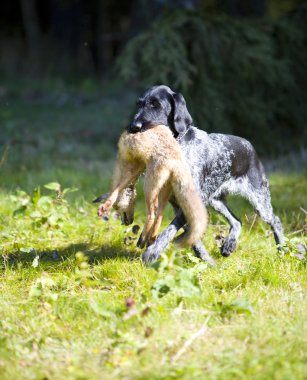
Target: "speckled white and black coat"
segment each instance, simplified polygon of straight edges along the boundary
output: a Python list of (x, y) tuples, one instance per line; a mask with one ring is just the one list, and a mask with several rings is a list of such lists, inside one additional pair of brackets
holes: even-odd
[[(128, 130), (133, 134), (156, 124), (164, 124), (172, 130), (179, 143), (190, 169), (195, 184), (205, 204), (209, 205), (227, 219), (230, 225), (230, 231), (221, 249), (223, 255), (228, 256), (234, 251), (241, 229), (241, 223), (232, 213), (225, 204), (224, 199), (229, 194), (239, 194), (248, 200), (262, 219), (272, 227), (276, 243), (280, 245), (284, 243), (283, 231), (281, 223), (278, 217), (274, 215), (271, 203), (268, 180), (263, 167), (251, 143), (243, 138), (229, 135), (212, 133), (208, 134), (192, 125), (192, 119), (187, 109), (185, 101), (182, 95), (174, 92), (167, 86), (155, 86), (146, 91), (138, 103), (138, 110)], [(152, 261), (157, 259), (173, 238), (181, 227), (188, 228), (185, 224), (184, 216), (173, 200), (173, 205), (176, 212), (176, 217), (168, 227), (161, 233), (153, 244), (147, 248), (143, 255), (143, 261)], [(202, 243), (198, 242), (193, 249), (203, 260), (212, 261)]]

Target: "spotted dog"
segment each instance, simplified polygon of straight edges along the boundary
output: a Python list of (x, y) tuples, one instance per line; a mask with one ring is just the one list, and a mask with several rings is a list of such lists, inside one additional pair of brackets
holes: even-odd
[[(181, 94), (173, 92), (168, 86), (160, 85), (148, 89), (138, 101), (138, 109), (131, 124), (128, 129), (130, 133), (138, 133), (154, 125), (166, 125), (172, 132), (179, 144), (184, 157), (190, 169), (195, 185), (205, 204), (210, 206), (216, 211), (224, 216), (230, 225), (230, 231), (221, 248), (222, 256), (228, 256), (235, 250), (241, 229), (241, 222), (229, 209), (225, 203), (225, 197), (229, 194), (239, 194), (248, 200), (262, 219), (272, 227), (276, 243), (280, 245), (284, 244), (283, 229), (279, 218), (274, 214), (272, 209), (268, 181), (263, 166), (250, 142), (242, 138), (230, 135), (214, 133), (209, 134), (202, 130), (196, 128), (193, 124), (192, 119), (187, 109), (185, 100)], [(171, 223), (144, 252), (142, 257), (144, 261), (153, 261), (159, 258), (163, 251), (174, 237), (180, 228), (188, 228), (185, 218), (175, 199), (171, 199), (172, 203), (176, 213), (176, 217)], [(200, 240), (193, 247), (196, 254), (207, 261), (209, 256)]]

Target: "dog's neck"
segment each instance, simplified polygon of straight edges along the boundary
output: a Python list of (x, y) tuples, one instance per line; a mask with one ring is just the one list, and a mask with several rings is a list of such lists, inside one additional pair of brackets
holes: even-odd
[(178, 141), (182, 140), (185, 135), (189, 132), (190, 128), (190, 127), (191, 126), (187, 127), (185, 131), (183, 133), (179, 133), (177, 137), (176, 138), (177, 142)]

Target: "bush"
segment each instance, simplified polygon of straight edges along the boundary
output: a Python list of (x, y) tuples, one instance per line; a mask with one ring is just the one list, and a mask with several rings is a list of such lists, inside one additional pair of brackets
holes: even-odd
[(128, 81), (133, 81), (142, 87), (160, 83), (167, 84), (174, 89), (183, 92), (196, 124), (207, 131), (216, 131), (240, 135), (250, 139), (261, 153), (271, 154), (285, 151), (301, 144), (307, 113), (306, 103), (307, 65), (305, 53), (307, 27), (305, 20), (307, 5), (306, 1), (300, 9), (278, 20), (262, 19), (236, 19), (218, 16), (208, 18), (186, 11), (180, 11), (167, 14), (156, 22), (146, 31), (137, 36), (128, 43), (118, 60), (117, 64), (121, 77)]

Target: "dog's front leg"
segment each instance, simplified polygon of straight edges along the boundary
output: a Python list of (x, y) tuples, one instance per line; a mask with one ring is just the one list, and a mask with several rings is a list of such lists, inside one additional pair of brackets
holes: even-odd
[(151, 262), (155, 261), (159, 259), (162, 253), (167, 247), (173, 239), (177, 233), (179, 229), (183, 227), (186, 222), (183, 214), (181, 210), (179, 210), (176, 216), (167, 228), (161, 232), (156, 239), (153, 244), (148, 247), (143, 254), (142, 257), (143, 262)]
[[(161, 232), (156, 239), (144, 252), (142, 256), (143, 262), (152, 262), (158, 260), (163, 252), (171, 242), (181, 227), (182, 229), (186, 223), (186, 221), (181, 209), (178, 209), (176, 216), (173, 220), (168, 227)], [(192, 247), (196, 255), (203, 260), (210, 264), (214, 265), (215, 261), (209, 254), (200, 240)]]
[(224, 216), (228, 221), (230, 225), (230, 231), (229, 235), (225, 240), (221, 248), (221, 252), (224, 257), (228, 257), (235, 250), (237, 243), (241, 230), (241, 223), (229, 210), (221, 199), (210, 199), (210, 206), (214, 208), (218, 212)]

